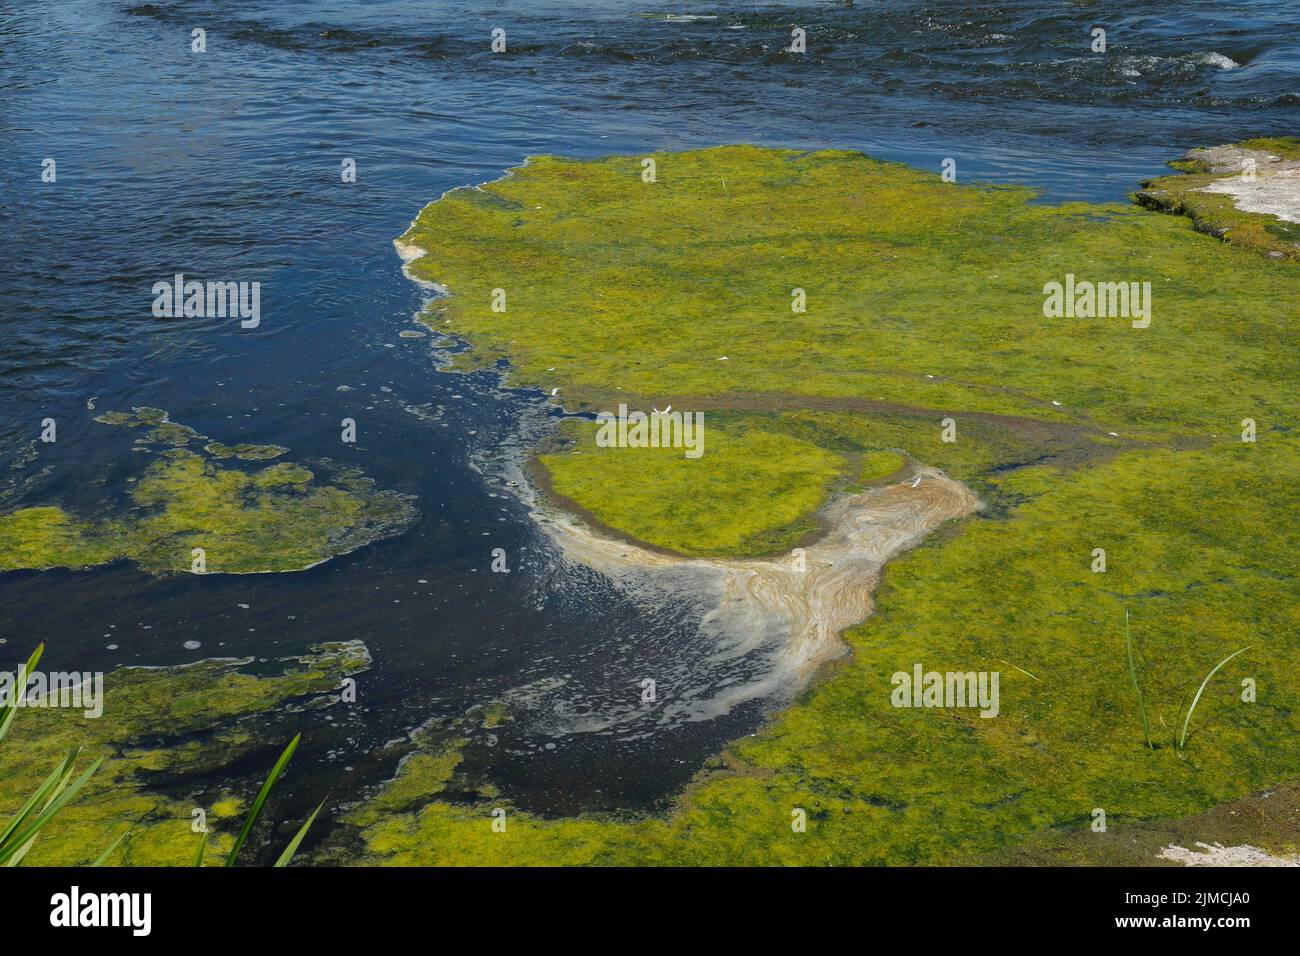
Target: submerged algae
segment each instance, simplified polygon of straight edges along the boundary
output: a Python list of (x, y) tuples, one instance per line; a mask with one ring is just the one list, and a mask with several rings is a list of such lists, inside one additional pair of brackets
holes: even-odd
[[(450, 289), (429, 320), (471, 341), (477, 362), (508, 354), (516, 382), (561, 390), (567, 407), (604, 410), (620, 402), (716, 409), (748, 427), (882, 466), (878, 453), (900, 450), (972, 482), (995, 504), (979, 518), (891, 563), (873, 617), (844, 636), (855, 653), (757, 735), (734, 745), (661, 816), (548, 820), (510, 809), (507, 831), (492, 831), (489, 810), (509, 803), (440, 801), (363, 823), (367, 860), (391, 863), (933, 863), (987, 860), (1040, 833), (1086, 830), (1098, 805), (1118, 824), (1188, 816), (1300, 772), (1296, 736), (1300, 533), (1286, 517), (1300, 507), (1294, 398), (1300, 340), (1294, 266), (1218, 244), (1170, 219), (1135, 207), (1028, 204), (1029, 190), (944, 185), (935, 176), (855, 155), (727, 147), (655, 157), (659, 183), (641, 182), (639, 156), (582, 162), (543, 157), (479, 189), (453, 191), (423, 210), (401, 242), (419, 253), (407, 270)], [(710, 496), (688, 493), (696, 481), (667, 456), (639, 458), (637, 497), (673, 502), (643, 535), (702, 548), (735, 546), (731, 523), (756, 505), (731, 492), (763, 456), (739, 459)], [(1001, 717), (891, 707), (888, 674), (915, 665), (1002, 672)], [(1041, 288), (1067, 274), (1153, 283), (1154, 322), (1140, 331), (1125, 321), (1044, 319)], [(601, 481), (622, 461), (584, 452), (549, 460), (566, 494), (620, 530), (639, 520)], [(1245, 644), (1255, 644), (1204, 697), (1186, 751), (1171, 745), (1180, 715), (1209, 665)], [(1146, 747), (1124, 652), (1123, 613), (1129, 612), (1156, 749)], [(1238, 698), (1243, 677), (1268, 690), (1254, 703)], [(1238, 440), (1243, 417), (1259, 422), (1257, 442)], [(789, 513), (750, 531), (785, 534)], [(806, 291), (808, 312), (790, 313), (793, 288)], [(492, 288), (507, 289), (508, 312), (492, 311)], [(790, 826), (798, 810), (807, 813), (806, 833)], [(955, 422), (955, 442), (942, 438), (943, 419)], [(1106, 550), (1106, 570), (1096, 571), (1095, 548)]]
[(253, 676), (240, 670), (251, 661), (209, 660), (174, 668), (120, 668), (105, 677), (103, 716), (86, 720), (78, 709), (23, 708), (0, 747), (0, 819), (7, 819), (73, 747), (81, 746), (79, 769), (102, 757), (105, 761), (79, 794), (42, 831), (24, 862), (31, 865), (84, 865), (97, 858), (120, 833), (131, 832), (108, 859), (108, 864), (189, 866), (194, 856), (196, 835), (191, 828), (193, 809), (207, 807), (210, 864), (216, 863), (231, 846), (248, 793), (195, 791), (184, 798), (175, 791), (189, 775), (218, 770), (264, 746), (245, 723), (245, 719), (302, 698), (318, 699), (337, 689), (342, 679), (369, 666), (369, 654), (360, 642), (319, 645), (303, 657), (282, 659), (278, 673)]
[[(377, 491), (349, 471), (324, 484), (309, 469), (284, 461), (251, 473), (219, 465), (181, 446), (200, 436), (190, 428), (170, 422), (162, 409), (136, 408), (132, 416), (109, 411), (97, 418), (110, 424), (150, 427), (143, 441), (171, 446), (152, 462), (131, 491), (131, 507), (108, 520), (80, 519), (52, 506), (29, 507), (0, 516), (0, 571), (60, 567), (82, 568), (127, 558), (152, 574), (197, 570), (207, 573), (248, 573), (301, 570), (397, 532), (408, 526), (415, 512), (410, 500), (393, 492)], [(283, 451), (276, 446), (225, 446), (213, 442), (206, 447), (210, 455), (255, 460), (275, 457)], [(196, 549), (202, 549), (202, 563), (196, 566)]]

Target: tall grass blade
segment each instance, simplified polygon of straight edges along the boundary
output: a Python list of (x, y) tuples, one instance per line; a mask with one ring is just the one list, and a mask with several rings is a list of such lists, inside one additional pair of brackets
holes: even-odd
[(67, 757), (29, 798), (0, 833), (0, 853), (9, 846), (11, 835), (27, 821), (40, 803), (49, 799), (65, 776), (78, 753), (78, 749), (74, 748)]
[(1125, 618), (1126, 646), (1130, 673), (1133, 685), (1137, 696), (1146, 743), (1149, 749), (1154, 749), (1151, 738), (1148, 719), (1143, 697), (1136, 672), (1130, 629), (1129, 613), (1126, 609)]
[(292, 739), (271, 771), (254, 802), (225, 864), (228, 867), (233, 865), (239, 851), (242, 847), (261, 812), (270, 792), (295, 750), (302, 734), (298, 734)]
[(102, 867), (108, 858), (131, 831), (134, 827), (130, 827), (125, 831), (107, 847), (95, 861), (90, 864), (91, 867)]
[(13, 699), (7, 702), (0, 711), (0, 741), (7, 734), (17, 712), (19, 699), (22, 697), (28, 678), (34, 670), (43, 652), (45, 646), (42, 641), (37, 647), (19, 673), (19, 679), (14, 686)]
[(93, 763), (74, 783), (67, 784), (71, 771), (63, 777), (58, 789), (37, 818), (15, 832), (3, 848), (0, 848), (0, 864), (6, 863), (14, 854), (20, 851), (25, 854), (26, 846), (49, 821), (88, 781), (103, 763), (103, 757)]
[(274, 867), (286, 867), (292, 859), (309, 829), (324, 805), (324, 801), (322, 801), (300, 829), (277, 860)]
[(208, 833), (205, 829), (200, 835), (193, 864), (194, 867), (202, 867), (206, 848), (208, 840)]
[(1184, 747), (1191, 716), (1209, 682), (1217, 671), (1235, 657), (1249, 650), (1253, 646), (1247, 646), (1231, 654), (1218, 663), (1209, 673), (1202, 682), (1187, 712), (1182, 728), (1178, 745), (1180, 749)]

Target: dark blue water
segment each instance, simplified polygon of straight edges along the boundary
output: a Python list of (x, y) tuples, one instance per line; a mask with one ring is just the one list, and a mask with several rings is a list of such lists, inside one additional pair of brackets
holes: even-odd
[[(534, 152), (589, 156), (740, 142), (852, 148), (934, 169), (955, 157), (960, 178), (1034, 184), (1047, 200), (1116, 200), (1187, 148), (1300, 129), (1300, 8), (1293, 2), (866, 2), (742, 3), (192, 2), (135, 4), (71, 0), (46, 4), (0, 2), (0, 510), (49, 501), (91, 510), (144, 463), (88, 411), (153, 404), (217, 440), (282, 443), (293, 460), (347, 463), (418, 500), (422, 518), (410, 531), (302, 574), (152, 579), (132, 567), (0, 575), (0, 627), (6, 659), (44, 638), (52, 665), (81, 669), (182, 662), (213, 654), (283, 656), (320, 640), (363, 638), (375, 656), (358, 707), (329, 721), (297, 713), (283, 723), (306, 734), (293, 799), (354, 798), (393, 764), (381, 744), (413, 726), (504, 695), (527, 703), (496, 746), (469, 758), (521, 805), (547, 812), (650, 806), (672, 794), (712, 751), (758, 725), (757, 704), (715, 720), (662, 727), (642, 721), (602, 735), (562, 733), (555, 714), (595, 713), (626, 700), (643, 674), (680, 674), (697, 657), (689, 609), (636, 607), (597, 580), (559, 573), (522, 508), (480, 462), (511, 447), (540, 398), (501, 390), (494, 375), (441, 375), (428, 340), (402, 339), (422, 296), (401, 274), (391, 243), (424, 203), (459, 185), (492, 178)], [(248, 332), (223, 319), (154, 319), (151, 284), (175, 273), (262, 283), (262, 326)], [(784, 53), (793, 25), (808, 30), (807, 54)], [(489, 573), (491, 548), (506, 548), (514, 574)], [(35, 444), (43, 417), (59, 421), (56, 445)], [(361, 441), (341, 446), (337, 423), (356, 418)], [(1092, 26), (1107, 29), (1108, 53), (1090, 52)], [(356, 160), (358, 182), (340, 182), (342, 158)], [(40, 182), (44, 158), (57, 160), (57, 183)], [(190, 52), (193, 28), (206, 29), (206, 53)], [(488, 48), (495, 27), (506, 30), (507, 53)]]

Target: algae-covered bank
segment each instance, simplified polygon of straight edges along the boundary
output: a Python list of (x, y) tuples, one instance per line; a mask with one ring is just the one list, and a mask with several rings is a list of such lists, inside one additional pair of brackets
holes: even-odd
[[(571, 412), (703, 413), (704, 454), (599, 441), (599, 422), (570, 420), (534, 464), (550, 503), (538, 512), (587, 544), (563, 552), (611, 574), (615, 557), (626, 562), (797, 562), (834, 537), (842, 504), (944, 485), (973, 496), (882, 569), (871, 616), (862, 602), (841, 637), (850, 650), (768, 722), (704, 769), (668, 812), (651, 816), (540, 818), (461, 774), (464, 742), (430, 744), (426, 762), (408, 761), (379, 806), (353, 816), (367, 863), (688, 863), (935, 864), (1060, 856), (1087, 863), (1114, 859), (1122, 840), (1089, 841), (1091, 833), (1149, 832), (1161, 820), (1186, 844), (1216, 841), (1214, 810), (1300, 773), (1297, 708), (1300, 459), (1294, 386), (1300, 375), (1300, 309), (1295, 261), (1203, 235), (1190, 220), (1130, 204), (1039, 203), (1030, 189), (967, 185), (851, 152), (728, 147), (582, 161), (540, 156), (486, 186), (456, 190), (426, 207), (399, 241), (410, 276), (448, 290), (428, 306), (424, 321), (471, 344), (453, 358), (463, 369), (508, 360), (510, 381), (541, 389)], [(913, 672), (998, 677), (997, 707), (970, 708), (939, 694), (899, 698)], [(1276, 827), (1222, 835), (1272, 854), (1295, 854), (1295, 831)], [(1153, 844), (1139, 862), (1172, 864)]]

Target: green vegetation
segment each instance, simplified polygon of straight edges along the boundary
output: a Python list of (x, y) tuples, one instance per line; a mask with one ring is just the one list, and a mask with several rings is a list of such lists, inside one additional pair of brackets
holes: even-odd
[[(944, 185), (936, 175), (843, 152), (800, 153), (739, 146), (656, 156), (658, 183), (642, 183), (640, 156), (585, 162), (543, 156), (484, 187), (454, 191), (424, 209), (403, 239), (429, 252), (409, 266), (415, 276), (445, 283), (453, 294), (437, 301), (425, 320), (473, 342), (459, 362), (489, 364), (508, 355), (514, 382), (559, 391), (565, 407), (611, 411), (623, 400), (632, 408), (808, 410), (841, 405), (844, 411), (868, 411), (871, 402), (931, 410), (935, 434), (943, 410), (1016, 415), (1135, 437), (1207, 439), (1234, 426), (1242, 414), (1204, 396), (1253, 396), (1243, 404), (1262, 422), (1290, 413), (1275, 385), (1294, 364), (1281, 345), (1294, 340), (1293, 273), (1262, 259), (1207, 241), (1175, 219), (1125, 205), (1030, 204), (1031, 190)], [(1151, 281), (1155, 299), (1152, 327), (1134, 331), (1124, 319), (1043, 319), (1043, 286), (1072, 272), (1082, 278)], [(795, 287), (807, 293), (807, 313), (790, 311)], [(492, 312), (494, 288), (505, 289), (507, 312)]]
[[(578, 503), (600, 522), (655, 546), (690, 555), (752, 554), (786, 550), (815, 527), (806, 517), (823, 501), (831, 482), (845, 469), (841, 457), (806, 441), (757, 429), (727, 431), (705, 428), (705, 453), (699, 459), (687, 459), (680, 448), (636, 448), (596, 447), (594, 425), (569, 423), (569, 433), (575, 440), (574, 448), (567, 453), (542, 456), (555, 493)], [(734, 495), (724, 523), (700, 507), (699, 501)]]
[[(1295, 381), (1300, 380), (1300, 319), (1294, 265), (1213, 241), (1176, 218), (1122, 205), (1030, 204), (1030, 190), (945, 185), (932, 175), (848, 153), (726, 148), (655, 156), (658, 182), (641, 181), (641, 156), (578, 162), (545, 156), (482, 188), (456, 191), (425, 208), (405, 238), (429, 252), (411, 270), (452, 290), (426, 320), (470, 340), (465, 365), (509, 357), (515, 382), (553, 390), (568, 408), (673, 407), (707, 412), (704, 458), (578, 445), (542, 458), (557, 491), (617, 530), (692, 554), (788, 546), (812, 500), (786, 469), (807, 470), (819, 501), (837, 481), (880, 477), (897, 449), (971, 483), (989, 507), (889, 564), (873, 616), (844, 636), (854, 653), (756, 735), (736, 743), (661, 816), (543, 819), (510, 807), (507, 799), (440, 798), (467, 750), (447, 745), (440, 762), (410, 769), (443, 782), (420, 797), (402, 773), (355, 823), (371, 862), (497, 864), (563, 863), (892, 864), (987, 861), (1032, 845), (1035, 859), (1109, 860), (1114, 841), (1088, 843), (1091, 809), (1102, 806), (1115, 833), (1194, 816), (1300, 773), (1297, 748), (1300, 529), (1290, 518), (1300, 507)], [(1001, 716), (891, 707), (889, 674), (918, 662), (942, 670), (999, 670)], [(1042, 286), (1069, 273), (1094, 281), (1151, 281), (1154, 320), (1143, 330), (1122, 319), (1044, 319)], [(1205, 664), (1249, 644), (1251, 652), (1229, 659), (1198, 695)], [(1178, 723), (1195, 706), (1198, 731), (1179, 748)], [(508, 808), (506, 832), (491, 830), (491, 808)], [(791, 313), (792, 289), (806, 290), (808, 312)], [(492, 289), (506, 289), (508, 311), (491, 311)], [(1243, 418), (1258, 422), (1257, 442), (1241, 441)], [(1261, 688), (1255, 703), (1239, 696), (1245, 676)], [(942, 442), (940, 421), (954, 418), (958, 440)], [(792, 832), (794, 809), (807, 811), (807, 833)], [(1090, 567), (1096, 547), (1108, 552), (1104, 574)], [(1129, 610), (1139, 642), (1120, 631)], [(800, 442), (793, 462), (776, 442)], [(1282, 849), (1270, 830), (1255, 845)]]
[(75, 754), (97, 769), (93, 775), (82, 774), (61, 796), (72, 795), (44, 825), (22, 862), (33, 865), (84, 865), (95, 861), (135, 865), (188, 865), (195, 860), (195, 836), (191, 829), (192, 809), (206, 807), (210, 846), (226, 855), (236, 846), (231, 826), (243, 807), (241, 796), (224, 791), (183, 793), (188, 780), (230, 764), (262, 745), (248, 720), (280, 704), (311, 699), (326, 702), (343, 677), (369, 666), (369, 655), (360, 642), (321, 645), (304, 657), (281, 660), (277, 671), (253, 676), (240, 671), (249, 661), (209, 660), (182, 667), (118, 669), (105, 677), (102, 717), (87, 719), (79, 709), (24, 707), (0, 745), (0, 821), (20, 817), (32, 794), (49, 783), (51, 767), (62, 768), (58, 780), (68, 783)]
[[(375, 490), (369, 481), (354, 474), (341, 474), (328, 484), (317, 481), (313, 472), (295, 463), (281, 462), (253, 472), (221, 466), (183, 447), (168, 447), (151, 463), (130, 493), (130, 506), (107, 520), (81, 519), (55, 506), (28, 507), (0, 516), (0, 571), (60, 567), (84, 568), (126, 558), (153, 574), (194, 570), (194, 549), (202, 549), (204, 573), (243, 573), (300, 570), (406, 528), (415, 514), (409, 500), (394, 493)], [(137, 407), (134, 417), (112, 411), (98, 417), (107, 423), (149, 427), (145, 441), (172, 446), (187, 444), (194, 430), (166, 421), (165, 411)], [(274, 457), (283, 451), (275, 446), (234, 446), (233, 456), (250, 459)]]
[[(1134, 198), (1143, 205), (1190, 218), (1197, 230), (1250, 250), (1293, 260), (1300, 260), (1300, 226), (1269, 215), (1247, 212), (1237, 208), (1233, 196), (1220, 193), (1208, 193), (1200, 190), (1217, 180), (1239, 176), (1241, 171), (1216, 170), (1203, 161), (1194, 158), (1170, 162), (1170, 166), (1180, 171), (1181, 175), (1159, 177), (1145, 182)], [(1243, 149), (1270, 154), (1284, 160), (1300, 160), (1300, 137), (1272, 137), (1247, 140), (1236, 145)]]
[(863, 484), (869, 484), (881, 482), (894, 476), (907, 465), (905, 457), (897, 452), (888, 450), (872, 450), (863, 455), (858, 471), (858, 481)]
[(217, 442), (210, 442), (204, 446), (204, 450), (214, 458), (223, 459), (235, 458), (248, 461), (269, 460), (284, 454), (289, 449), (276, 445), (260, 445), (241, 443), (232, 446)]
[(1219, 670), (1233, 659), (1251, 648), (1248, 646), (1232, 653), (1219, 662), (1207, 675), (1198, 689), (1196, 694), (1188, 708), (1182, 727), (1178, 742), (1180, 748), (1185, 746), (1191, 717), (1205, 690), (1210, 681)]
[(1137, 697), (1142, 726), (1145, 740), (1149, 749), (1155, 749), (1151, 738), (1149, 722), (1135, 663), (1131, 632), (1129, 612), (1125, 610), (1125, 631), (1126, 653), (1131, 680)]
[[(73, 773), (81, 748), (77, 745), (23, 803), (0, 832), (0, 866), (18, 866), (31, 849), (41, 831), (94, 774), (102, 760), (96, 761), (74, 781)], [(12, 690), (7, 693), (0, 715), (0, 742), (4, 739), (13, 723), (21, 702), (20, 695)], [(41, 643), (18, 672), (14, 688), (25, 686), (27, 676), (33, 673), (44, 651)], [(120, 836), (92, 865), (100, 865), (122, 840)]]

